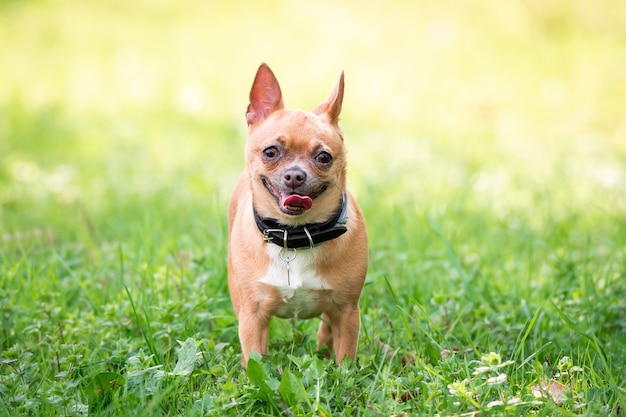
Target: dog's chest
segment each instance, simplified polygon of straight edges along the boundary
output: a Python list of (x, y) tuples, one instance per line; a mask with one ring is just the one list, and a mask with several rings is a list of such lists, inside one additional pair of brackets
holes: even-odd
[(320, 314), (319, 309), (321, 301), (326, 291), (330, 289), (324, 277), (320, 276), (315, 268), (314, 262), (319, 253), (318, 248), (291, 251), (287, 251), (276, 245), (268, 245), (266, 250), (271, 260), (266, 274), (260, 278), (260, 282), (274, 287), (280, 295), (282, 303), (274, 313), (277, 316), (287, 318), (308, 318)]

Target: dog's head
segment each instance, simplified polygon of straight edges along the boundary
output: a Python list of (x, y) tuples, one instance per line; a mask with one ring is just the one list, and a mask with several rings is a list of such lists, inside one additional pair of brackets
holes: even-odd
[(345, 185), (346, 163), (343, 136), (338, 124), (343, 98), (344, 82), (343, 73), (329, 97), (311, 112), (285, 109), (279, 84), (269, 67), (263, 63), (258, 70), (250, 92), (250, 103), (247, 110), (246, 117), (249, 128), (249, 135), (246, 148), (246, 163), (250, 177), (254, 207), (261, 216), (277, 218), (281, 223), (293, 225), (325, 221), (337, 211)]

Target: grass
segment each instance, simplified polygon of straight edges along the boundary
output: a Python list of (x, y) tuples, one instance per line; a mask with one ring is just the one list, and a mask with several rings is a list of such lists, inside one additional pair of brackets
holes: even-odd
[[(582, 1), (471, 3), (375, 2), (364, 11), (359, 3), (244, 3), (84, 2), (0, 2), (0, 207), (0, 416), (95, 415), (468, 415), (622, 415), (626, 397), (626, 146), (625, 11), (622, 3)], [(241, 169), (245, 130), (243, 112), (254, 70), (264, 60), (277, 72), (288, 106), (311, 108), (326, 96), (342, 68), (346, 71), (346, 97), (342, 122), (350, 154), (350, 181), (367, 217), (371, 248), (370, 267), (361, 302), (363, 324), (357, 362), (334, 363), (315, 348), (316, 321), (273, 321), (269, 357), (252, 357), (247, 374), (241, 368), (236, 323), (226, 288), (226, 207), (229, 191)]]

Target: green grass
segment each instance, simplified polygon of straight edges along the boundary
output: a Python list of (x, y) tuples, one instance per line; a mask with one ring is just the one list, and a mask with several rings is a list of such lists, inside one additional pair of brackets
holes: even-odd
[[(0, 387), (0, 416), (154, 415), (443, 415), (623, 415), (626, 402), (626, 139), (626, 10), (622, 2), (373, 2), (365, 10), (360, 2), (245, 2), (80, 1), (0, 1)], [(366, 215), (370, 238), (370, 269), (361, 302), (363, 324), (357, 362), (338, 365), (314, 348), (317, 321), (273, 321), (269, 357), (252, 357), (247, 374), (241, 369), (236, 320), (229, 302), (226, 280), (226, 208), (229, 191), (242, 167), (246, 97), (258, 63), (268, 61), (281, 81), (287, 106), (311, 108), (324, 98), (345, 68), (346, 92), (342, 124), (349, 150), (349, 179)]]

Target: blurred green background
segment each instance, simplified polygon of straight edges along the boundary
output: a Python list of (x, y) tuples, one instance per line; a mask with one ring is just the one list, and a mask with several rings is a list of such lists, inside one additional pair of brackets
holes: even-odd
[[(123, 228), (117, 210), (124, 206), (139, 213), (153, 200), (166, 206), (212, 204), (221, 215), (233, 182), (242, 168), (247, 96), (257, 65), (267, 61), (280, 80), (287, 107), (310, 109), (325, 98), (343, 69), (346, 74), (346, 94), (342, 122), (349, 151), (351, 185), (369, 213), (397, 212), (412, 217), (418, 209), (440, 215), (461, 195), (465, 210), (478, 210), (500, 220), (566, 217), (571, 212), (623, 222), (626, 205), (626, 2), (605, 0), (555, 1), (348, 1), (131, 1), (0, 1), (0, 224), (4, 242), (41, 234), (72, 239), (93, 229)], [(386, 235), (385, 219), (371, 221), (375, 238)]]
[[(344, 69), (346, 86), (341, 124), (349, 153), (349, 183), (367, 217), (370, 242), (370, 267), (361, 302), (363, 323), (360, 354), (366, 364), (345, 390), (364, 394), (363, 411), (381, 409), (381, 415), (399, 414), (413, 406), (434, 414), (450, 414), (449, 383), (470, 374), (481, 354), (492, 350), (517, 363), (503, 389), (488, 386), (480, 404), (508, 395), (531, 400), (535, 384), (551, 377), (562, 356), (586, 371), (571, 387), (590, 405), (565, 407), (566, 412), (606, 413), (624, 406), (626, 219), (626, 0), (329, 1), (0, 0), (0, 351), (4, 363), (1, 396), (24, 412), (47, 414), (89, 408), (106, 401), (89, 395), (83, 385), (111, 368), (128, 379), (116, 406), (148, 415), (159, 405), (164, 415), (245, 399), (233, 413), (256, 408), (257, 389), (239, 380), (237, 332), (226, 289), (226, 210), (229, 193), (243, 167), (248, 93), (259, 63), (267, 62), (279, 78), (287, 107), (310, 109), (326, 98)], [(162, 392), (132, 381), (133, 370), (174, 369), (177, 341), (192, 337), (201, 342), (207, 364), (196, 370), (188, 385), (167, 383)], [(282, 352), (271, 360), (314, 350), (313, 338), (301, 342), (302, 334), (315, 334), (316, 321), (299, 322), (296, 334), (287, 322), (274, 321), (271, 351)], [(392, 365), (383, 343), (417, 358), (416, 367)], [(342, 411), (342, 393), (331, 383), (321, 402)], [(395, 395), (401, 383), (411, 393), (422, 390), (419, 397)], [(436, 365), (457, 347), (462, 354)], [(207, 394), (199, 406), (191, 392)], [(151, 353), (141, 365), (134, 361), (143, 352)], [(394, 377), (380, 385), (387, 368)], [(457, 412), (474, 412), (466, 403)], [(435, 383), (416, 388), (421, 379)]]
[[(370, 242), (370, 267), (362, 298), (361, 364), (366, 364), (341, 392), (334, 382), (323, 387), (322, 404), (343, 411), (343, 397), (353, 397), (363, 410), (398, 415), (414, 406), (424, 413), (474, 412), (474, 404), (514, 397), (532, 401), (535, 384), (553, 377), (555, 364), (570, 356), (584, 376), (565, 379), (583, 405), (571, 402), (562, 412), (607, 415), (623, 406), (626, 347), (626, 0), (329, 1), (0, 0), (0, 352), (4, 362), (1, 396), (24, 412), (67, 415), (106, 400), (90, 395), (84, 384), (112, 369), (128, 381), (115, 406), (131, 414), (167, 415), (244, 400), (231, 413), (247, 414), (258, 406), (258, 390), (239, 377), (237, 331), (226, 289), (226, 210), (229, 193), (243, 167), (248, 95), (258, 64), (267, 62), (279, 78), (287, 107), (310, 109), (326, 98), (344, 69), (346, 86), (341, 124), (349, 153), (349, 183), (367, 217)], [(315, 321), (299, 322), (295, 332), (287, 322), (273, 321), (273, 361), (282, 374), (292, 354), (311, 353)], [(179, 340), (198, 339), (207, 363), (196, 369), (187, 386), (164, 378), (163, 390), (153, 391), (154, 370), (173, 370)], [(517, 364), (499, 389), (471, 373), (482, 354), (493, 350)], [(488, 391), (457, 409), (448, 384), (465, 376)], [(135, 384), (132, 373), (139, 368), (153, 379)], [(545, 414), (561, 408), (518, 408)], [(404, 353), (390, 358), (384, 343)], [(404, 354), (417, 359), (415, 367), (404, 365)]]

